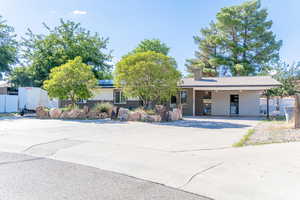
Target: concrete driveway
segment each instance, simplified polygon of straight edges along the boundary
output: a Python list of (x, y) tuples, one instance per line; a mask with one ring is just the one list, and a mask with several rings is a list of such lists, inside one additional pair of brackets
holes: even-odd
[(123, 122), (106, 120), (100, 121), (74, 121), (52, 120), (42, 120), (31, 118), (20, 118), (0, 120), (0, 132), (2, 135), (1, 143), (5, 142), (5, 144), (13, 141), (14, 145), (28, 146), (35, 144), (49, 142), (56, 140), (66, 139), (76, 141), (74, 145), (78, 143), (97, 142), (114, 145), (121, 145), (125, 147), (136, 148), (140, 148), (170, 152), (177, 152), (190, 151), (202, 149), (219, 149), (231, 147), (233, 143), (239, 140), (247, 132), (245, 131), (258, 123), (257, 119), (251, 118), (202, 118), (198, 118), (189, 118), (176, 122), (159, 123), (155, 124), (135, 122)]
[(300, 188), (300, 143), (288, 144), (270, 145), (240, 148), (232, 148), (231, 145), (242, 137), (248, 129), (257, 124), (259, 120), (248, 118), (210, 118), (188, 118), (179, 122), (156, 124), (130, 122), (104, 121), (77, 121), (43, 120), (25, 118), (0, 120), (0, 151), (6, 151), (30, 154), (36, 156), (40, 156), (92, 166), (102, 169), (113, 171), (156, 182), (216, 199), (235, 200), (254, 199), (295, 199), (296, 195), (300, 196), (300, 192), (296, 188)]

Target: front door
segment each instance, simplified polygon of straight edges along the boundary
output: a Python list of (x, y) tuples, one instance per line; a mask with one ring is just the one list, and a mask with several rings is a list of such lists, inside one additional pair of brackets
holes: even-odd
[(230, 95), (230, 115), (238, 115), (239, 113), (239, 95)]

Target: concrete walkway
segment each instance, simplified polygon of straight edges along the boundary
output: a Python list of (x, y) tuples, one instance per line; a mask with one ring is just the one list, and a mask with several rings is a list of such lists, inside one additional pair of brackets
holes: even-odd
[(101, 169), (113, 171), (156, 182), (216, 199), (234, 200), (277, 199), (295, 199), (300, 193), (295, 189), (300, 187), (300, 143), (270, 145), (240, 148), (232, 148), (231, 145), (242, 137), (247, 130), (259, 122), (255, 119), (237, 118), (230, 119), (222, 118), (189, 118), (181, 122), (157, 124), (116, 122), (108, 121), (78, 121), (44, 120), (22, 118), (24, 119), (14, 119), (0, 120), (0, 151), (18, 152), (36, 156), (42, 156), (96, 167)]

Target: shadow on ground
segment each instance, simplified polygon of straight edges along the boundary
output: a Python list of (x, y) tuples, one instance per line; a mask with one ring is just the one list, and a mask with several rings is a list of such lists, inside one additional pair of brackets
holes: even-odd
[(233, 123), (229, 122), (225, 122), (211, 121), (191, 120), (181, 120), (179, 121), (171, 122), (167, 122), (157, 123), (157, 125), (168, 126), (184, 127), (197, 128), (214, 129), (218, 129), (235, 128), (243, 128), (250, 127), (250, 125)]
[[(225, 121), (229, 119), (228, 117), (211, 117), (207, 118), (197, 117), (187, 117), (182, 120), (170, 122), (153, 123), (151, 123), (156, 125), (165, 126), (186, 127), (194, 128), (215, 129), (239, 128), (244, 128), (249, 127), (251, 126), (247, 124), (243, 124), (242, 120), (258, 120), (258, 118), (230, 118), (230, 121)], [(112, 120), (108, 119), (90, 120), (85, 120), (65, 119), (51, 119), (52, 120), (71, 122), (75, 122), (87, 124), (127, 124), (130, 123), (126, 121)], [(29, 119), (36, 119), (36, 117), (34, 116), (24, 116), (22, 117), (0, 117), (0, 121), (3, 120), (8, 120)], [(151, 124), (146, 122), (144, 123)], [(45, 119), (45, 120), (49, 120), (49, 119)], [(239, 122), (237, 123), (234, 122)]]

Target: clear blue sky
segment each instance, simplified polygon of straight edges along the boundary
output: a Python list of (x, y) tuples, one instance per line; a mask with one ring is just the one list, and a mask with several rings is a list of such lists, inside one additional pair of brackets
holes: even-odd
[[(7, 20), (9, 24), (15, 27), (16, 32), (19, 36), (24, 34), (29, 27), (34, 33), (44, 33), (42, 22), (46, 22), (50, 27), (58, 24), (59, 18), (70, 19), (81, 23), (82, 26), (105, 37), (110, 37), (109, 48), (113, 50), (114, 63), (123, 55), (134, 48), (140, 41), (146, 38), (159, 38), (172, 48), (170, 54), (176, 58), (180, 71), (185, 72), (184, 62), (186, 58), (192, 58), (196, 47), (193, 41), (192, 36), (198, 33), (201, 28), (206, 26), (210, 21), (215, 19), (216, 13), (223, 7), (238, 4), (244, 2), (243, 0), (47, 0), (0, 0), (0, 14)], [(290, 63), (294, 61), (300, 61), (300, 23), (299, 16), (300, 0), (262, 0), (262, 6), (269, 10), (269, 18), (273, 20), (273, 31), (277, 35), (277, 39), (283, 40), (283, 46), (281, 50), (281, 55), (282, 59)]]

